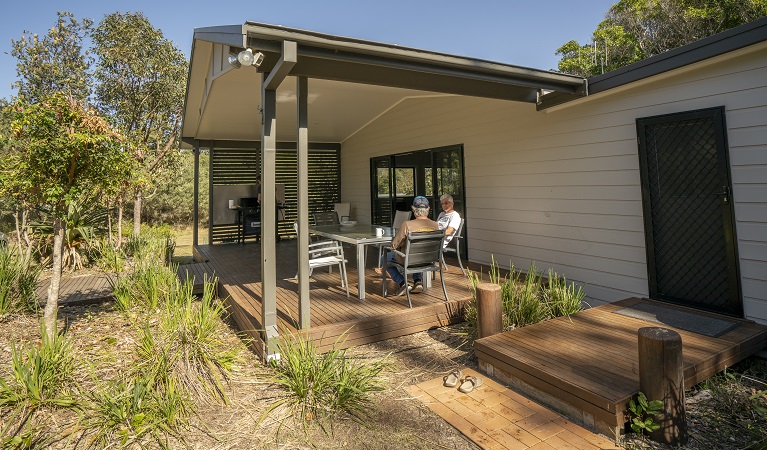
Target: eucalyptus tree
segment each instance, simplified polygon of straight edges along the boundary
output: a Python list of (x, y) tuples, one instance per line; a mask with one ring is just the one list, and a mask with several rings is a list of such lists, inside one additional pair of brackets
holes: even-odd
[(18, 80), (13, 83), (19, 96), (30, 102), (36, 102), (42, 98), (56, 92), (61, 92), (80, 100), (86, 100), (91, 93), (92, 81), (90, 70), (92, 59), (84, 44), (92, 25), (92, 20), (86, 18), (78, 22), (70, 12), (60, 11), (55, 23), (42, 38), (37, 34), (26, 30), (18, 40), (12, 40), (11, 55), (17, 59), (16, 69)]
[(0, 195), (19, 197), (34, 204), (48, 205), (51, 209), (54, 233), (53, 266), (51, 281), (44, 316), (46, 331), (50, 337), (54, 336), (62, 266), (62, 245), (64, 234), (64, 220), (69, 205), (75, 200), (109, 190), (118, 185), (129, 175), (129, 155), (126, 151), (121, 137), (97, 111), (76, 98), (58, 92), (33, 104), (18, 98), (9, 110), (12, 117), (9, 151), (4, 154), (4, 164), (0, 165)]
[(767, 0), (620, 0), (609, 9), (604, 20), (593, 33), (591, 43), (583, 45), (574, 40), (569, 41), (557, 50), (556, 54), (561, 56), (558, 66), (560, 71), (588, 77), (619, 68), (632, 63), (763, 17), (767, 15)]
[(106, 15), (93, 31), (92, 37), (97, 58), (95, 76), (97, 83), (95, 91), (99, 108), (126, 137), (134, 150), (134, 157), (140, 164), (141, 170), (134, 178), (131, 186), (134, 197), (134, 234), (138, 235), (140, 231), (142, 201), (146, 192), (150, 191), (175, 168), (177, 160), (177, 135), (179, 134), (187, 68), (188, 64), (184, 55), (141, 13), (116, 13)]

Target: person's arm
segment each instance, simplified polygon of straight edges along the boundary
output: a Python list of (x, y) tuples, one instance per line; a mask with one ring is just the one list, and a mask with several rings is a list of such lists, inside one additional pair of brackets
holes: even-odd
[(451, 236), (454, 234), (461, 222), (461, 220), (460, 215), (456, 212), (451, 215), (450, 220), (446, 229), (446, 236)]

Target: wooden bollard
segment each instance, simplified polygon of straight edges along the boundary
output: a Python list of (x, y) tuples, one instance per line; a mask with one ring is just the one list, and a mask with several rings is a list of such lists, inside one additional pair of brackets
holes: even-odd
[(660, 414), (654, 418), (655, 423), (661, 425), (659, 429), (650, 433), (650, 438), (658, 442), (674, 446), (686, 444), (688, 438), (686, 425), (682, 347), (682, 342), (680, 334), (670, 329), (656, 327), (643, 327), (638, 330), (638, 340), (640, 391), (644, 393), (648, 400), (663, 400), (664, 407)]
[(477, 315), (478, 337), (481, 338), (493, 335), (502, 331), (502, 309), (501, 287), (493, 283), (480, 283), (477, 287)]

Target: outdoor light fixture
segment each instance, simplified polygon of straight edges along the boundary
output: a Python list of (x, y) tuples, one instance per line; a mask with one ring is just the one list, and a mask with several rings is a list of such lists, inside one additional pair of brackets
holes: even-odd
[(239, 52), (237, 56), (232, 55), (228, 57), (228, 61), (230, 65), (236, 68), (240, 68), (242, 66), (253, 66), (258, 67), (262, 64), (265, 57), (264, 53), (258, 52), (254, 53), (252, 49), (248, 48), (240, 52)]

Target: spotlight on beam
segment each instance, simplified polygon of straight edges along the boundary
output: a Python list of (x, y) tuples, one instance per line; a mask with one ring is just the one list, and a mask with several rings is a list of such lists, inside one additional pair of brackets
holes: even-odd
[(243, 66), (252, 66), (259, 67), (263, 63), (265, 56), (262, 52), (256, 52), (254, 53), (252, 49), (248, 48), (238, 53), (235, 57), (234, 55), (229, 56), (228, 61), (230, 65), (236, 68), (239, 68)]

